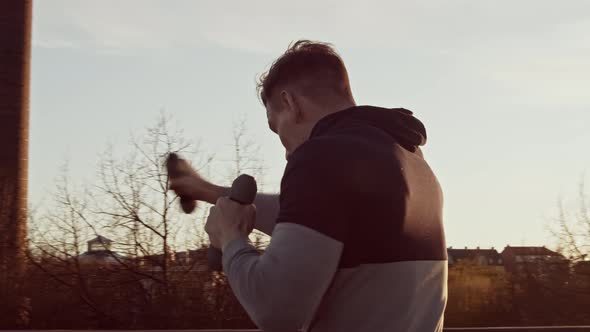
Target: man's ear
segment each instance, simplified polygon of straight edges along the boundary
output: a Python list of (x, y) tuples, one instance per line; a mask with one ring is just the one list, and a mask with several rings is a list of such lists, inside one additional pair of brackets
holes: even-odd
[(302, 110), (298, 101), (296, 97), (291, 91), (287, 90), (281, 90), (280, 95), (280, 101), (284, 109), (290, 112), (295, 118), (296, 122), (300, 122), (302, 120), (303, 116)]

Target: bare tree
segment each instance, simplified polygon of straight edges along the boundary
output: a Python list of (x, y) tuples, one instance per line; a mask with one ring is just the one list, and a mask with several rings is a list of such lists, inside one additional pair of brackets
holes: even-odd
[[(131, 139), (132, 153), (120, 158), (115, 155), (112, 147), (108, 148), (102, 156), (98, 166), (99, 183), (95, 187), (96, 191), (94, 213), (101, 217), (99, 223), (116, 241), (121, 252), (133, 262), (127, 267), (139, 273), (145, 274), (145, 269), (139, 267), (138, 263), (146, 263), (154, 268), (149, 278), (162, 285), (164, 294), (168, 293), (171, 263), (174, 259), (174, 254), (179, 244), (197, 238), (196, 225), (198, 220), (203, 218), (202, 213), (197, 212), (195, 216), (187, 216), (180, 211), (176, 197), (168, 189), (169, 185), (164, 166), (165, 160), (169, 153), (176, 152), (186, 156), (194, 156), (198, 151), (194, 145), (183, 138), (182, 131), (171, 128), (170, 119), (162, 114), (154, 126), (148, 129), (144, 137)], [(201, 160), (200, 164), (195, 166), (198, 170), (213, 160), (210, 156)]]
[(30, 264), (41, 271), (48, 277), (60, 285), (64, 286), (86, 306), (91, 312), (102, 320), (113, 320), (106, 310), (96, 303), (88, 282), (88, 276), (80, 259), (85, 241), (90, 235), (90, 229), (88, 225), (92, 216), (88, 208), (87, 196), (72, 189), (68, 179), (67, 164), (62, 167), (61, 174), (56, 182), (56, 188), (53, 196), (54, 204), (37, 219), (35, 212), (29, 215), (29, 248), (27, 252)]
[(565, 255), (575, 262), (580, 261), (584, 261), (590, 257), (590, 200), (586, 192), (584, 179), (582, 179), (578, 186), (578, 198), (577, 209), (573, 211), (569, 211), (565, 208), (563, 199), (559, 199), (558, 204), (558, 216), (550, 229), (554, 237), (558, 243), (559, 250)]
[[(241, 118), (233, 123), (232, 136), (232, 150), (233, 154), (232, 165), (230, 169), (230, 179), (233, 180), (243, 173), (251, 174), (256, 180), (259, 193), (264, 190), (264, 178), (266, 170), (260, 150), (260, 146), (253, 139), (248, 130), (246, 117), (242, 116)], [(262, 248), (266, 246), (270, 240), (268, 236), (261, 232), (254, 230), (251, 236), (254, 245), (258, 248)]]
[(590, 315), (587, 314), (587, 310), (580, 309), (590, 306), (590, 256), (590, 201), (585, 186), (583, 176), (579, 183), (578, 188), (577, 203), (575, 208), (570, 210), (566, 207), (563, 199), (558, 200), (558, 215), (550, 229), (553, 236), (557, 241), (558, 247), (558, 251), (569, 258), (570, 265), (568, 269), (567, 282), (557, 283), (557, 289), (560, 294), (562, 299), (567, 299), (560, 305), (568, 314), (563, 313), (562, 316), (571, 318), (570, 322), (575, 320), (585, 323), (590, 322)]
[[(164, 168), (164, 161), (170, 152), (179, 152), (185, 157), (193, 157), (198, 151), (195, 145), (183, 139), (182, 132), (171, 127), (169, 118), (162, 114), (154, 126), (148, 128), (145, 134), (130, 139), (130, 152), (120, 157), (111, 145), (101, 156), (98, 165), (98, 182), (85, 190), (72, 190), (65, 167), (57, 182), (54, 196), (54, 204), (37, 217), (31, 216), (30, 256), (32, 264), (60, 286), (73, 292), (80, 300), (103, 323), (98, 327), (119, 326), (117, 322), (129, 319), (129, 308), (143, 307), (143, 318), (137, 324), (164, 328), (175, 319), (165, 319), (179, 314), (178, 307), (184, 305), (184, 301), (195, 302), (195, 294), (184, 295), (182, 290), (190, 286), (197, 293), (212, 280), (207, 270), (197, 269), (196, 263), (205, 264), (205, 256), (200, 257), (198, 251), (186, 252), (181, 259), (177, 259), (178, 250), (183, 244), (186, 249), (202, 246), (202, 228), (205, 215), (202, 208), (192, 215), (185, 215), (177, 205), (177, 198), (168, 191), (168, 178)], [(84, 264), (83, 245), (89, 238), (104, 235), (115, 240), (114, 250), (107, 250), (112, 264)], [(116, 310), (112, 307), (114, 298), (106, 299), (109, 294), (119, 297), (122, 303), (127, 303), (138, 295), (145, 304), (131, 303), (124, 308)], [(211, 162), (212, 156), (206, 156), (195, 167), (200, 170)], [(208, 314), (205, 309), (201, 309), (203, 316)], [(134, 293), (128, 298), (120, 297)]]
[(233, 153), (229, 175), (231, 181), (243, 173), (249, 174), (256, 178), (259, 190), (260, 192), (264, 187), (264, 182), (265, 170), (264, 161), (261, 155), (260, 146), (256, 144), (252, 136), (248, 130), (248, 125), (246, 117), (242, 116), (237, 120), (233, 122), (232, 133), (232, 144), (231, 149)]

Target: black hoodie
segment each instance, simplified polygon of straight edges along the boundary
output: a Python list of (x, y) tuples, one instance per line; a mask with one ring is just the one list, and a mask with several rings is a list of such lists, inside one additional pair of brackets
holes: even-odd
[[(288, 217), (290, 210), (306, 210), (307, 219), (298, 222), (343, 242), (345, 247), (340, 267), (351, 267), (359, 264), (398, 261), (410, 259), (446, 259), (446, 250), (442, 221), (442, 193), (436, 177), (423, 159), (419, 146), (426, 144), (426, 132), (423, 124), (408, 110), (401, 108), (389, 109), (370, 106), (358, 106), (327, 115), (315, 125), (308, 140), (291, 154), (281, 185), (281, 214), (278, 221), (294, 222)], [(311, 195), (307, 193), (309, 201), (303, 205), (301, 197), (311, 182), (324, 184)], [(338, 221), (327, 222), (329, 215), (339, 215)], [(362, 231), (355, 227), (359, 222), (364, 223)], [(329, 197), (318, 200), (319, 195)]]
[(414, 117), (412, 112), (403, 108), (397, 108), (389, 109), (371, 106), (358, 106), (328, 115), (320, 120), (313, 129), (310, 138), (317, 136), (335, 129), (335, 127), (356, 125), (357, 126), (371, 126), (383, 130), (390, 136), (395, 139), (398, 143), (409, 151), (414, 152), (416, 148), (425, 144), (427, 137), (425, 128), (421, 121)]
[(321, 119), (313, 129), (309, 139), (291, 154), (281, 184), (280, 207), (270, 244), (262, 256), (244, 241), (234, 241), (224, 248), (224, 268), (234, 292), (257, 325), (266, 331), (294, 331), (303, 327), (303, 331), (442, 331), (446, 292), (447, 264), (442, 218), (442, 192), (435, 176), (423, 158), (419, 146), (426, 143), (426, 132), (422, 123), (407, 110), (360, 106), (333, 113)]

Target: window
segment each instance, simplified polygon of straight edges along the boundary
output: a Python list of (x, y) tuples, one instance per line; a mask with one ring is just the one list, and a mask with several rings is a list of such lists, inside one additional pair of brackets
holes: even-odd
[(92, 243), (90, 247), (90, 250), (93, 251), (99, 251), (104, 250), (108, 248), (108, 246), (106, 246), (107, 248), (102, 244), (100, 243)]

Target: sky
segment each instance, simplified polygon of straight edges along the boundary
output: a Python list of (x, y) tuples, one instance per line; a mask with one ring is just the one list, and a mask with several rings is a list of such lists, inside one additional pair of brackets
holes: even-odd
[(432, 1), (270, 1), (108, 0), (94, 1), (54, 0), (35, 2), (33, 18), (30, 149), (30, 201), (34, 205), (47, 199), (64, 160), (68, 160), (71, 177), (93, 183), (98, 155), (109, 142), (124, 149), (131, 134), (151, 125), (162, 111), (171, 116), (190, 139), (200, 140), (207, 150), (223, 156), (230, 152), (232, 123), (245, 116), (252, 139), (258, 144), (268, 171), (265, 180), (267, 190), (277, 191), (285, 164), (284, 151), (277, 137), (268, 129), (265, 112), (255, 94), (255, 80), (292, 41), (303, 38), (333, 43), (346, 63), (357, 104), (409, 108), (425, 125), (429, 134), (424, 156), (439, 178), (445, 197), (444, 218), (448, 247), (503, 247), (507, 245), (552, 245), (547, 227), (552, 224), (558, 199), (564, 198), (566, 207), (574, 210), (579, 182), (590, 177), (590, 101), (590, 2), (581, 0), (562, 2), (539, 0), (505, 1), (446, 0)]

